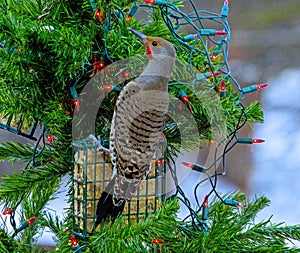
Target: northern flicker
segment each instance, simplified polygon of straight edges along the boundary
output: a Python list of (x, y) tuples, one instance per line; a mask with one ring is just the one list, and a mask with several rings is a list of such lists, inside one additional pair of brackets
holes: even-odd
[(157, 148), (164, 128), (165, 117), (168, 110), (169, 101), (168, 90), (168, 83), (176, 57), (176, 53), (173, 45), (164, 39), (156, 37), (147, 36), (135, 30), (127, 28), (134, 34), (144, 43), (148, 57), (148, 64), (144, 69), (140, 76), (128, 83), (122, 90), (117, 100), (115, 109), (111, 125), (110, 140), (110, 154), (114, 170), (113, 177), (101, 195), (98, 203), (96, 212), (97, 218), (95, 225), (96, 226), (110, 216), (113, 221), (124, 209), (125, 201), (130, 201), (140, 182), (147, 174), (150, 168), (150, 164)]

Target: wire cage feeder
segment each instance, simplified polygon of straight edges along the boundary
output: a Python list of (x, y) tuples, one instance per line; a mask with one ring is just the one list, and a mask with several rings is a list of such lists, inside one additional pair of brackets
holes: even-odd
[[(94, 232), (94, 225), (96, 218), (96, 209), (99, 198), (103, 190), (111, 179), (113, 169), (109, 154), (102, 150), (98, 151), (98, 144), (93, 140), (89, 138), (73, 142), (73, 177), (72, 206), (73, 228), (73, 233), (82, 237), (86, 237)], [(123, 214), (126, 222), (133, 221), (138, 221), (152, 214), (156, 213), (166, 195), (166, 161), (165, 156), (166, 140), (161, 140), (158, 148), (151, 162), (148, 175), (141, 181), (137, 190), (130, 202), (126, 202)]]

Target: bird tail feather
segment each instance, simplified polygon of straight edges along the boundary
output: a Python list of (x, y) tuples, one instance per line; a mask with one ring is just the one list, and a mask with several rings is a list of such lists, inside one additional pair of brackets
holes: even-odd
[(119, 215), (123, 212), (125, 205), (125, 200), (130, 201), (138, 186), (140, 180), (127, 179), (117, 174), (109, 183), (101, 195), (98, 202), (96, 212), (96, 217), (95, 228), (101, 223), (105, 221), (109, 216), (112, 221)]
[(113, 195), (114, 189), (115, 180), (115, 176), (109, 183), (101, 195), (98, 202), (96, 212), (96, 217), (95, 228), (101, 223), (102, 223), (109, 217), (110, 217), (112, 221), (119, 215), (123, 212), (125, 205), (125, 200), (123, 199), (114, 199)]

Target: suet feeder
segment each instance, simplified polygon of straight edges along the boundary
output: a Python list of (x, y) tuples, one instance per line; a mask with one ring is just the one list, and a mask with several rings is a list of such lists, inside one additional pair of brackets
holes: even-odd
[[(98, 200), (103, 190), (111, 179), (113, 170), (108, 152), (102, 150), (98, 151), (98, 144), (93, 140), (89, 138), (73, 142), (73, 176), (72, 206), (73, 228), (73, 234), (86, 237), (94, 232), (94, 226), (96, 218), (96, 211)], [(131, 201), (126, 203), (123, 213), (126, 222), (136, 222), (156, 212), (161, 205), (166, 195), (166, 161), (165, 156), (166, 140), (160, 140), (160, 144), (150, 165), (148, 174), (140, 183), (137, 191)]]

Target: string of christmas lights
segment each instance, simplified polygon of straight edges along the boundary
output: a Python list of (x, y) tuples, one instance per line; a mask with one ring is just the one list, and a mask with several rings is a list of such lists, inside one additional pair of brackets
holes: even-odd
[[(50, 145), (53, 141), (53, 138), (51, 134), (47, 129), (48, 128), (44, 127), (43, 130), (35, 144), (33, 154), (31, 158), (27, 163), (24, 168), (23, 173), (30, 174), (30, 172), (40, 164), (40, 162), (35, 160), (42, 154), (45, 148), (46, 144), (45, 138), (46, 139), (47, 139)], [(21, 225), (17, 227), (17, 224), (15, 218), (16, 211), (19, 206), (23, 200), (25, 196), (25, 193), (20, 196), (18, 201), (13, 208), (9, 208), (5, 209), (2, 213), (4, 215), (9, 215), (9, 221), (14, 231), (11, 237), (15, 237), (16, 236), (30, 225), (38, 218), (34, 216), (30, 218), (22, 223), (21, 224)], [(3, 223), (5, 224), (4, 220)]]
[[(95, 16), (104, 26), (106, 32), (109, 32), (113, 16), (118, 20), (125, 18), (128, 21), (136, 14), (139, 8), (148, 8), (159, 9), (165, 23), (174, 38), (191, 52), (189, 62), (192, 70), (193, 57), (198, 54), (204, 55), (210, 70), (209, 72), (199, 73), (194, 76), (194, 83), (198, 80), (212, 78), (217, 87), (220, 99), (226, 98), (226, 91), (228, 87), (235, 87), (239, 94), (239, 99), (236, 106), (241, 108), (241, 113), (234, 130), (220, 143), (216, 143), (215, 157), (214, 162), (207, 168), (200, 165), (184, 162), (182, 164), (187, 167), (198, 172), (206, 175), (206, 178), (200, 181), (194, 188), (194, 195), (197, 205), (196, 210), (192, 207), (191, 203), (178, 183), (175, 163), (170, 153), (167, 163), (176, 187), (176, 195), (187, 208), (190, 214), (184, 220), (188, 220), (195, 229), (199, 229), (206, 233), (208, 228), (207, 220), (209, 213), (209, 198), (213, 193), (220, 199), (223, 204), (238, 208), (242, 208), (242, 203), (236, 200), (224, 199), (219, 195), (216, 189), (218, 176), (227, 174), (225, 165), (226, 155), (236, 144), (254, 144), (263, 143), (264, 139), (248, 138), (244, 138), (238, 137), (238, 131), (247, 123), (247, 114), (244, 106), (241, 101), (244, 95), (265, 88), (269, 84), (260, 84), (242, 88), (231, 72), (228, 60), (229, 44), (231, 33), (227, 18), (229, 13), (229, 1), (225, 0), (220, 14), (203, 10), (198, 10), (192, 0), (188, 0), (194, 11), (188, 14), (184, 13), (182, 10), (172, 3), (161, 0), (145, 0), (145, 3), (135, 3), (126, 14), (119, 9), (111, 11), (107, 14), (107, 21), (104, 20), (103, 15), (100, 10), (96, 8), (96, 4), (94, 0), (90, 0), (91, 5)], [(209, 181), (212, 190), (205, 197), (201, 204), (197, 192), (197, 190), (204, 181)], [(93, 76), (100, 70), (106, 66), (105, 60), (94, 55), (93, 67), (91, 71)], [(192, 112), (192, 110), (189, 104), (189, 97), (182, 88), (177, 95)], [(70, 88), (75, 108), (79, 111), (78, 98), (75, 85)], [(186, 35), (182, 34), (178, 29), (188, 25), (194, 29), (194, 33)], [(115, 90), (119, 92), (121, 87), (104, 84), (103, 89), (107, 91)], [(221, 156), (217, 157), (219, 144), (225, 144), (223, 151)], [(204, 27), (208, 20), (212, 26), (222, 27), (218, 30)], [(217, 163), (221, 160), (222, 173), (217, 172)], [(112, 61), (106, 49), (104, 55), (112, 64)], [(213, 169), (213, 175), (207, 173)], [(209, 45), (214, 48), (209, 50)], [(198, 214), (202, 212), (201, 216)]]
[[(169, 168), (176, 186), (176, 195), (188, 209), (190, 213), (184, 220), (190, 219), (194, 228), (202, 229), (204, 232), (208, 230), (206, 222), (208, 214), (208, 199), (213, 192), (224, 204), (238, 208), (242, 207), (242, 203), (236, 200), (227, 199), (223, 200), (216, 190), (218, 176), (226, 174), (225, 159), (226, 154), (238, 143), (247, 144), (252, 144), (263, 143), (264, 139), (248, 138), (244, 138), (238, 137), (238, 131), (247, 123), (247, 114), (241, 100), (244, 94), (259, 90), (268, 86), (267, 84), (252, 85), (248, 87), (242, 88), (236, 79), (232, 75), (228, 60), (228, 48), (230, 37), (230, 27), (227, 19), (229, 12), (229, 1), (225, 0), (220, 14), (215, 13), (204, 10), (197, 10), (193, 1), (189, 1), (194, 10), (191, 14), (186, 14), (173, 4), (166, 1), (158, 0), (145, 0), (145, 4), (134, 5), (130, 10), (127, 16), (127, 19), (131, 18), (140, 7), (155, 8), (159, 8), (165, 23), (171, 32), (175, 39), (185, 46), (191, 51), (190, 64), (192, 66), (193, 54), (202, 54), (206, 56), (207, 62), (212, 72), (196, 74), (195, 80), (220, 76), (223, 78), (214, 80), (219, 83), (220, 100), (226, 96), (226, 86), (235, 86), (240, 94), (237, 106), (242, 107), (242, 112), (234, 130), (222, 142), (226, 143), (224, 148), (223, 153), (220, 157), (215, 157), (214, 163), (207, 168), (200, 165), (183, 162), (183, 165), (207, 176), (207, 178), (198, 183), (194, 190), (194, 194), (198, 207), (197, 211), (193, 209), (190, 202), (177, 182), (175, 161), (170, 167), (171, 162), (168, 161)], [(196, 192), (198, 188), (206, 179), (210, 182), (212, 188), (205, 198), (201, 205)], [(195, 31), (193, 34), (183, 35), (177, 31), (179, 28), (186, 25), (192, 26)], [(205, 28), (204, 23), (207, 20), (222, 27), (222, 30), (208, 29)], [(184, 103), (189, 104), (189, 99), (186, 93), (180, 89), (178, 96)], [(222, 159), (222, 173), (217, 173), (217, 162)], [(222, 63), (218, 65), (218, 69), (216, 69), (214, 62), (218, 58), (222, 58)], [(206, 42), (208, 39), (215, 47), (210, 51)], [(214, 169), (214, 175), (210, 176), (208, 171)], [(220, 36), (220, 40), (216, 40), (214, 36)], [(202, 210), (202, 220), (198, 215)], [(197, 46), (200, 40), (201, 47)], [(218, 153), (216, 148), (215, 154)]]
[[(145, 3), (133, 3), (129, 1), (111, 1), (93, 0), (94, 9), (89, 7), (89, 1), (61, 1), (54, 5), (48, 1), (37, 2), (33, 1), (4, 1), (1, 5), (2, 32), (0, 36), (2, 95), (0, 101), (2, 112), (9, 116), (23, 115), (24, 123), (30, 124), (36, 116), (42, 124), (50, 127), (45, 131), (32, 160), (33, 147), (19, 143), (2, 143), (0, 156), (6, 160), (30, 161), (27, 173), (13, 173), (4, 176), (1, 188), (1, 198), (7, 209), (1, 217), (3, 224), (15, 221), (9, 214), (15, 209), (23, 217), (14, 224), (17, 234), (13, 237), (3, 225), (0, 234), (3, 252), (26, 252), (41, 251), (40, 246), (35, 244), (41, 231), (47, 229), (57, 238), (56, 252), (130, 252), (135, 251), (148, 252), (197, 252), (218, 250), (222, 252), (244, 252), (277, 251), (284, 252), (297, 250), (284, 245), (287, 240), (292, 241), (299, 238), (299, 228), (295, 226), (281, 226), (268, 221), (253, 223), (256, 213), (269, 204), (267, 197), (248, 202), (249, 208), (241, 207), (246, 196), (240, 193), (224, 196), (221, 203), (215, 196), (217, 181), (227, 171), (224, 165), (216, 171), (216, 162), (195, 164), (188, 160), (182, 160), (184, 166), (199, 173), (211, 186), (212, 191), (199, 189), (201, 182), (194, 189), (196, 204), (192, 204), (192, 198), (178, 187), (177, 192), (178, 197), (192, 207), (185, 223), (177, 219), (178, 201), (167, 201), (155, 213), (128, 226), (121, 218), (85, 237), (76, 234), (69, 220), (62, 220), (47, 208), (48, 201), (56, 197), (55, 191), (59, 186), (61, 177), (71, 172), (70, 162), (77, 161), (71, 158), (71, 123), (79, 110), (83, 114), (85, 104), (81, 97), (83, 88), (92, 77), (102, 77), (107, 65), (132, 56), (144, 54), (143, 45), (126, 30), (129, 26), (148, 35), (163, 37), (174, 43), (179, 61), (187, 62), (190, 55), (190, 66), (199, 70), (194, 77), (197, 83), (178, 83), (187, 71), (182, 71), (176, 84), (177, 68), (168, 89), (172, 102), (165, 133), (171, 152), (168, 168), (176, 177), (176, 170), (171, 159), (181, 138), (181, 148), (190, 147), (194, 135), (189, 130), (191, 125), (171, 117), (173, 112), (180, 116), (184, 114), (193, 116), (199, 130), (201, 144), (210, 140), (221, 152), (216, 152), (214, 160), (225, 164), (228, 152), (238, 145), (249, 145), (263, 142), (263, 140), (241, 135), (239, 130), (247, 122), (262, 122), (262, 111), (257, 101), (243, 107), (239, 101), (250, 92), (258, 91), (267, 85), (252, 85), (241, 90), (226, 74), (232, 74), (224, 62), (223, 56), (228, 48), (230, 34), (229, 25), (225, 30), (219, 23), (215, 14), (196, 9), (187, 15), (201, 31), (190, 30), (184, 34), (179, 31), (191, 24), (170, 8), (182, 6), (182, 0), (149, 1)], [(105, 102), (99, 110), (96, 132), (106, 144), (111, 115), (107, 112), (112, 109), (118, 93), (128, 81), (119, 81), (127, 75), (120, 71), (114, 80), (110, 80), (94, 93)], [(219, 119), (213, 108), (215, 104), (222, 105), (226, 118), (226, 127), (218, 125), (219, 129), (212, 129), (209, 123), (213, 117)], [(226, 129), (229, 133), (221, 144), (212, 137), (215, 131)], [(178, 40), (169, 32), (162, 20), (161, 7), (166, 13), (165, 19), (174, 27)], [(156, 168), (165, 169), (168, 160), (158, 155)], [(225, 1), (222, 12), (228, 15), (228, 1)], [(93, 220), (93, 216), (83, 215), (83, 227), (85, 221)], [(200, 88), (199, 84), (204, 84), (198, 94), (193, 95), (194, 87)], [(133, 70), (129, 70), (127, 80), (136, 76)], [(17, 205), (23, 191), (27, 193), (21, 204)], [(83, 196), (79, 203), (89, 203), (90, 199)], [(186, 139), (175, 133), (190, 133)], [(201, 39), (205, 41), (208, 53), (203, 49)], [(31, 226), (33, 216), (37, 216), (37, 222)], [(47, 147), (37, 156), (43, 148), (42, 139)], [(79, 232), (85, 231), (78, 222)], [(205, 104), (211, 99), (212, 108)], [(212, 94), (205, 96), (205, 90), (209, 90)], [(72, 85), (75, 89), (74, 98), (71, 89)], [(138, 215), (143, 215), (143, 210), (139, 209)], [(176, 120), (179, 131), (173, 131), (176, 126)], [(68, 185), (71, 192), (74, 187)], [(198, 136), (194, 140), (199, 143)]]
[[(193, 208), (190, 201), (186, 196), (184, 192), (179, 185), (177, 179), (175, 162), (171, 155), (167, 163), (176, 185), (176, 195), (188, 209), (191, 214), (184, 219), (191, 221), (193, 228), (207, 232), (207, 227), (206, 220), (208, 219), (209, 211), (209, 198), (213, 193), (222, 200), (223, 204), (239, 208), (242, 204), (236, 200), (221, 199), (216, 190), (218, 176), (226, 174), (225, 159), (228, 152), (237, 144), (255, 144), (265, 142), (261, 139), (251, 138), (243, 138), (238, 136), (238, 131), (247, 123), (247, 114), (241, 100), (245, 94), (260, 90), (268, 86), (267, 84), (256, 84), (243, 88), (232, 75), (228, 60), (228, 48), (231, 34), (229, 25), (227, 19), (229, 12), (229, 1), (225, 0), (220, 14), (215, 13), (204, 10), (198, 10), (192, 0), (188, 0), (194, 10), (192, 13), (186, 14), (174, 4), (163, 0), (146, 0), (145, 3), (135, 3), (127, 13), (123, 13), (119, 8), (109, 11), (106, 16), (97, 8), (95, 0), (90, 0), (90, 2), (95, 18), (102, 24), (106, 33), (110, 30), (113, 19), (118, 20), (124, 19), (128, 21), (136, 14), (139, 8), (159, 9), (166, 25), (173, 36), (177, 41), (190, 50), (190, 56), (189, 63), (192, 67), (193, 57), (198, 54), (206, 56), (207, 64), (209, 67), (209, 71), (195, 75), (195, 81), (207, 78), (213, 79), (219, 92), (220, 99), (226, 98), (226, 90), (233, 85), (239, 93), (239, 101), (236, 106), (242, 108), (242, 112), (234, 130), (221, 143), (226, 143), (224, 148), (223, 153), (220, 157), (215, 157), (213, 164), (206, 168), (198, 164), (194, 164), (187, 162), (183, 162), (183, 165), (200, 173), (204, 173), (207, 177), (196, 185), (194, 193), (197, 204), (197, 209)], [(92, 77), (102, 69), (113, 61), (106, 49), (101, 54), (92, 52), (93, 56), (93, 62), (85, 69)], [(35, 167), (36, 163), (35, 159), (43, 152), (45, 145), (45, 138), (51, 145), (53, 141), (52, 134), (44, 129), (43, 133), (37, 142), (33, 156), (24, 169), (31, 169)], [(205, 197), (203, 201), (200, 201), (197, 192), (198, 187), (202, 184), (204, 180), (208, 180), (211, 185), (211, 190)], [(74, 110), (80, 111), (80, 105), (76, 88), (78, 80), (70, 86), (70, 92), (73, 99), (72, 104)], [(8, 210), (7, 212), (10, 216), (16, 234), (33, 222), (33, 218), (28, 220), (17, 229), (14, 219), (14, 210), (10, 214)], [(184, 90), (180, 90), (177, 95), (191, 111), (192, 110), (189, 106), (189, 97)], [(193, 33), (185, 35), (179, 32), (179, 27), (190, 26), (194, 29)], [(102, 87), (107, 91), (120, 91), (120, 87), (106, 84)], [(74, 237), (70, 237), (71, 243), (77, 253), (80, 247), (78, 242)], [(221, 26), (221, 29), (217, 29), (206, 28), (207, 20), (213, 25)], [(217, 173), (217, 162), (222, 160), (222, 173)], [(164, 243), (164, 241), (158, 238), (154, 238), (152, 243), (157, 244)], [(209, 49), (207, 42), (208, 40), (213, 46), (213, 50)], [(42, 148), (38, 149), (39, 141), (43, 142)], [(217, 59), (221, 59), (221, 64), (214, 63)], [(207, 172), (212, 170), (214, 172), (212, 176)], [(217, 156), (217, 148), (215, 154)], [(202, 212), (201, 216), (198, 215)]]

